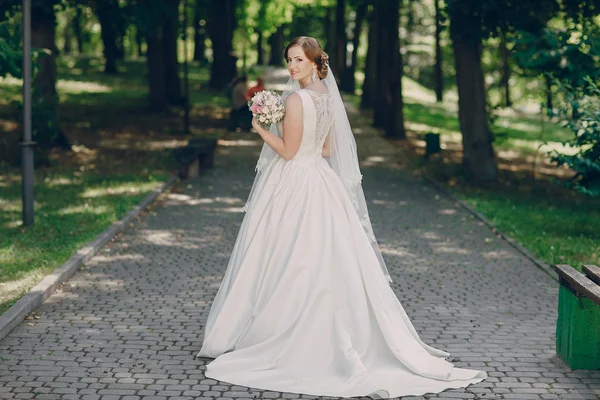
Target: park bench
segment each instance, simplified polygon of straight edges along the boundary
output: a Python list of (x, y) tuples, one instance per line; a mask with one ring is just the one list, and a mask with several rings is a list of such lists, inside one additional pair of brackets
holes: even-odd
[(217, 138), (211, 137), (206, 138), (200, 137), (189, 139), (188, 145), (174, 149), (174, 156), (179, 165), (178, 175), (181, 179), (185, 179), (198, 176), (200, 170), (212, 168), (214, 164), (214, 157), (217, 145)]
[(560, 279), (557, 325), (556, 330), (556, 352), (572, 369), (580, 369), (595, 370), (600, 369), (600, 267), (592, 265), (583, 265), (583, 274), (569, 265), (554, 265)]

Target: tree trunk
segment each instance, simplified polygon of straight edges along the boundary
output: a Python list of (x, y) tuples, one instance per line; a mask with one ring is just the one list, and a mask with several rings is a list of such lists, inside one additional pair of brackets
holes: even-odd
[(206, 27), (206, 9), (205, 0), (196, 0), (194, 12), (194, 60), (199, 61), (200, 65), (205, 65), (207, 61), (205, 53), (206, 48), (205, 44), (206, 32), (205, 25)]
[(435, 65), (434, 70), (435, 80), (435, 84), (436, 102), (443, 102), (443, 74), (442, 63), (441, 34), (442, 29), (441, 24), (441, 18), (439, 0), (434, 0), (435, 10)]
[[(326, 10), (324, 22), (324, 26), (325, 42), (324, 51), (333, 56), (335, 53), (335, 26), (333, 22), (333, 18), (335, 14), (333, 7), (327, 7)], [(333, 62), (333, 59), (330, 60)]]
[(454, 36), (452, 41), (455, 56), (456, 74), (456, 80), (459, 97), (459, 117), (463, 147), (463, 165), (474, 180), (480, 182), (487, 182), (497, 179), (497, 170), (492, 143), (493, 139), (489, 128), (486, 107), (486, 95), (484, 79), (481, 63), (481, 52), (482, 46), (480, 42), (476, 43), (470, 38)]
[(119, 29), (116, 43), (117, 45), (117, 59), (120, 60), (124, 60), (125, 58), (125, 37), (126, 31), (125, 33), (126, 28), (124, 27), (122, 28), (125, 30), (121, 31)]
[(263, 36), (262, 31), (258, 31), (257, 46), (257, 65), (264, 65), (264, 57), (263, 40)]
[(377, 27), (376, 29), (377, 21), (377, 11), (374, 6), (370, 12), (369, 19), (368, 46), (365, 67), (365, 76), (363, 84), (360, 108), (363, 109), (371, 109), (374, 105), (374, 95), (376, 91), (376, 79), (377, 57)]
[(282, 25), (277, 28), (276, 32), (273, 33), (269, 39), (270, 49), (270, 56), (269, 65), (274, 66), (281, 66), (283, 59), (284, 35), (284, 26)]
[(63, 54), (71, 54), (72, 52), (71, 39), (72, 41), (72, 33), (71, 29), (73, 25), (69, 23), (69, 19), (67, 16), (67, 24), (64, 29), (63, 34), (64, 45), (63, 46)]
[(265, 61), (263, 44), (264, 36), (264, 31), (266, 24), (266, 9), (269, 3), (260, 2), (257, 18), (257, 32), (258, 36), (257, 41), (257, 65), (264, 65)]
[(510, 93), (510, 74), (511, 72), (509, 60), (509, 51), (507, 47), (507, 42), (506, 33), (505, 29), (501, 29), (501, 47), (502, 69), (502, 84), (504, 92), (504, 107), (511, 107), (512, 103)]
[[(391, 67), (389, 59), (382, 57), (378, 57), (376, 61), (376, 77), (373, 114), (373, 126), (380, 128), (384, 127), (387, 121), (389, 108), (386, 106), (386, 102), (391, 100), (383, 95), (388, 92), (390, 81), (390, 71)], [(389, 11), (386, 5), (382, 4), (382, 0), (375, 6), (377, 18), (376, 26), (377, 34), (377, 49), (384, 49), (387, 55), (390, 50), (392, 45), (391, 36), (396, 36), (391, 33), (390, 20), (386, 15)]]
[(82, 26), (84, 25), (84, 17), (82, 7), (76, 7), (76, 12), (75, 16), (73, 20), (73, 29), (77, 44), (77, 50), (79, 55), (84, 54), (84, 43), (83, 30)]
[(406, 32), (406, 36), (404, 45), (412, 43), (413, 36), (414, 32), (414, 29), (418, 22), (417, 19), (413, 0), (398, 0), (405, 3), (404, 7), (406, 18), (406, 24), (405, 28)]
[(55, 18), (52, 1), (47, 3), (33, 3), (31, 10), (31, 42), (32, 48), (43, 49), (45, 53), (44, 56), (38, 58), (38, 69), (32, 84), (32, 113), (33, 119), (32, 123), (33, 137), (37, 144), (37, 155), (44, 159), (48, 158), (45, 150), (54, 147), (70, 148), (69, 140), (60, 129), (59, 122), (59, 98), (56, 90), (57, 70), (56, 59), (58, 51), (55, 42)]
[(400, 51), (399, 22), (400, 13), (399, 2), (393, 1), (386, 9), (384, 13), (386, 20), (386, 24), (389, 28), (389, 34), (391, 57), (391, 62), (388, 68), (389, 78), (389, 84), (383, 84), (384, 89), (383, 96), (385, 100), (385, 106), (387, 110), (384, 114), (386, 119), (384, 122), (384, 133), (386, 137), (401, 139), (406, 137), (404, 122), (402, 88), (402, 78), (403, 74), (402, 55)]
[(141, 26), (137, 23), (135, 26), (136, 31), (135, 34), (137, 57), (140, 57), (144, 56), (143, 45), (144, 37)]
[(167, 100), (168, 104), (173, 105), (183, 105), (183, 99), (181, 89), (181, 84), (177, 50), (179, 23), (179, 0), (171, 0), (165, 3), (169, 8), (164, 15), (164, 20), (162, 40), (165, 80)]
[(101, 26), (101, 33), (104, 49), (105, 65), (104, 72), (108, 74), (114, 74), (118, 72), (117, 69), (118, 47), (117, 46), (118, 32), (116, 20), (119, 10), (119, 6), (117, 0), (102, 0), (96, 2), (96, 13)]
[(544, 77), (546, 89), (546, 106), (549, 111), (553, 110), (553, 106), (552, 85), (552, 80), (550, 76), (549, 75), (545, 75)]
[(147, 47), (147, 56), (150, 106), (153, 111), (164, 111), (168, 106), (165, 79), (165, 72), (163, 54), (164, 47), (162, 43), (163, 28), (159, 18), (156, 23), (149, 27), (151, 30), (146, 37)]
[(345, 29), (345, 0), (337, 0), (337, 4), (335, 12), (335, 50), (333, 62), (335, 76), (339, 78), (343, 77), (343, 72), (346, 66), (346, 51), (347, 39)]
[(211, 0), (211, 5), (210, 9), (211, 17), (208, 23), (208, 31), (211, 38), (213, 54), (213, 61), (211, 71), (210, 86), (215, 89), (222, 89), (231, 82), (232, 78), (236, 76), (237, 72), (236, 65), (237, 58), (232, 53), (232, 47), (233, 33), (235, 29), (235, 4), (233, 0)]
[(358, 6), (356, 12), (355, 24), (353, 34), (352, 42), (353, 46), (351, 54), (351, 64), (345, 68), (342, 78), (340, 87), (342, 91), (349, 93), (354, 93), (356, 84), (355, 80), (355, 76), (357, 65), (357, 57), (358, 49), (363, 22), (365, 18), (367, 10), (367, 2), (361, 2)]

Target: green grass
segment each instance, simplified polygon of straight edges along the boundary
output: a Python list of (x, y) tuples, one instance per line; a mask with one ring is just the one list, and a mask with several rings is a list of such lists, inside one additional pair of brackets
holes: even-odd
[(18, 176), (5, 174), (0, 177), (0, 265), (0, 282), (7, 283), (23, 280), (31, 283), (8, 293), (1, 293), (0, 313), (4, 311), (41, 278), (69, 258), (76, 251), (117, 220), (121, 218), (169, 176), (165, 172), (101, 176), (93, 173), (81, 173), (66, 170), (62, 171), (42, 170), (35, 175), (35, 225), (25, 228), (21, 226), (21, 209), (20, 180)]
[(600, 201), (575, 195), (556, 198), (544, 195), (529, 193), (479, 189), (461, 187), (452, 189), (453, 193), (480, 212), (500, 230), (516, 240), (541, 259), (550, 264), (564, 263), (580, 268), (582, 264), (593, 264), (600, 265), (600, 232), (597, 227), (600, 226)]
[[(164, 113), (153, 113), (148, 108), (145, 62), (130, 60), (119, 63), (119, 75), (105, 75), (99, 58), (60, 57), (57, 88), (61, 102), (60, 110), (62, 127), (75, 145), (73, 152), (53, 152), (50, 157), (50, 166), (35, 168), (35, 225), (26, 228), (21, 226), (21, 202), (20, 169), (0, 163), (0, 314), (34, 286), (47, 274), (72, 256), (76, 251), (117, 220), (121, 218), (170, 175), (175, 166), (170, 150), (174, 140), (182, 142), (189, 137), (181, 133), (181, 110), (175, 107)], [(213, 125), (220, 118), (214, 117), (229, 105), (225, 94), (207, 89), (209, 70), (192, 65), (190, 69), (190, 100), (192, 107), (191, 121), (194, 135), (214, 135), (220, 133)], [(21, 98), (21, 81), (14, 79), (0, 79), (0, 129), (2, 123), (14, 126), (16, 113), (12, 102)]]
[[(560, 143), (572, 138), (572, 133), (567, 129), (538, 115), (513, 112), (504, 110), (496, 118), (491, 128), (495, 136), (495, 149), (500, 150), (510, 150), (525, 154), (532, 154), (540, 151), (540, 145), (542, 153), (554, 149), (569, 151)], [(436, 103), (434, 92), (411, 79), (404, 76), (403, 80), (404, 96), (404, 109), (406, 128), (411, 132), (418, 135), (431, 132), (440, 134), (443, 142), (460, 142), (461, 139), (456, 100), (451, 94), (443, 103)], [(358, 107), (361, 99), (357, 96), (348, 96), (349, 100)]]
[[(462, 180), (458, 166), (449, 161), (427, 162), (422, 158), (414, 156), (414, 168), (422, 168), (437, 179), (443, 181), (452, 180), (453, 184), (447, 186), (452, 192), (486, 217), (500, 230), (516, 240), (541, 259), (550, 264), (561, 263), (570, 264), (579, 268), (586, 263), (600, 265), (600, 199), (588, 198), (565, 189), (546, 180), (536, 182), (524, 181), (523, 175), (502, 170), (500, 183), (487, 189), (475, 188)], [(524, 157), (535, 152), (541, 153), (551, 149), (565, 150), (559, 143), (572, 137), (572, 133), (566, 129), (545, 119), (543, 123), (543, 133), (540, 140), (541, 119), (539, 115), (517, 114), (498, 116), (493, 128), (496, 135), (495, 150), (510, 150)], [(441, 134), (443, 142), (454, 142), (460, 144), (461, 138), (455, 103), (449, 100), (441, 104), (434, 102), (434, 93), (406, 77), (403, 81), (405, 92), (405, 105), (404, 110), (406, 127), (414, 136), (434, 131)], [(347, 99), (357, 107), (361, 104), (359, 96), (348, 96)], [(549, 142), (544, 148), (538, 149), (544, 140)]]
[[(96, 113), (98, 109), (116, 109), (122, 107), (142, 108), (146, 106), (147, 88), (146, 63), (142, 60), (127, 60), (119, 63), (119, 74), (108, 75), (103, 72), (101, 60), (97, 58), (77, 58), (70, 56), (62, 56), (58, 63), (57, 85), (62, 109), (71, 110), (72, 107), (88, 109), (93, 106)], [(207, 90), (207, 83), (209, 79), (209, 70), (205, 68), (200, 68), (192, 64), (189, 71), (190, 94), (190, 104), (201, 104), (207, 107), (228, 107), (228, 100), (224, 93)], [(14, 78), (0, 79), (0, 89), (3, 95), (0, 99), (0, 104), (8, 105), (12, 100), (21, 100), (21, 89), (22, 81)], [(74, 114), (68, 113), (63, 116), (69, 118)]]

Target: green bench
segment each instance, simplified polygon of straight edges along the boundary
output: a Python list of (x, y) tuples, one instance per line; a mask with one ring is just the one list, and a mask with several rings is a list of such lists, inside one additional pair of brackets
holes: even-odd
[(593, 265), (583, 265), (583, 274), (569, 265), (554, 265), (560, 279), (556, 333), (556, 352), (572, 369), (600, 370), (600, 267)]
[(185, 179), (198, 176), (200, 170), (212, 168), (214, 165), (214, 160), (217, 144), (217, 138), (212, 137), (206, 138), (191, 138), (187, 145), (173, 150), (173, 154), (179, 165), (178, 173), (180, 178)]

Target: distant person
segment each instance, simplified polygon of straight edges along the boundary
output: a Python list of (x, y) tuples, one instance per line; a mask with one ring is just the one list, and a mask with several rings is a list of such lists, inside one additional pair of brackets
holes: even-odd
[(240, 129), (249, 131), (251, 127), (252, 114), (247, 104), (250, 99), (247, 95), (248, 90), (247, 83), (247, 76), (243, 75), (236, 81), (233, 87), (231, 97), (231, 111), (228, 130), (233, 131), (239, 127)]
[(264, 80), (262, 77), (258, 77), (257, 80), (257, 84), (249, 89), (248, 89), (247, 93), (247, 97), (250, 99), (256, 94), (261, 91), (265, 90), (264, 84)]

